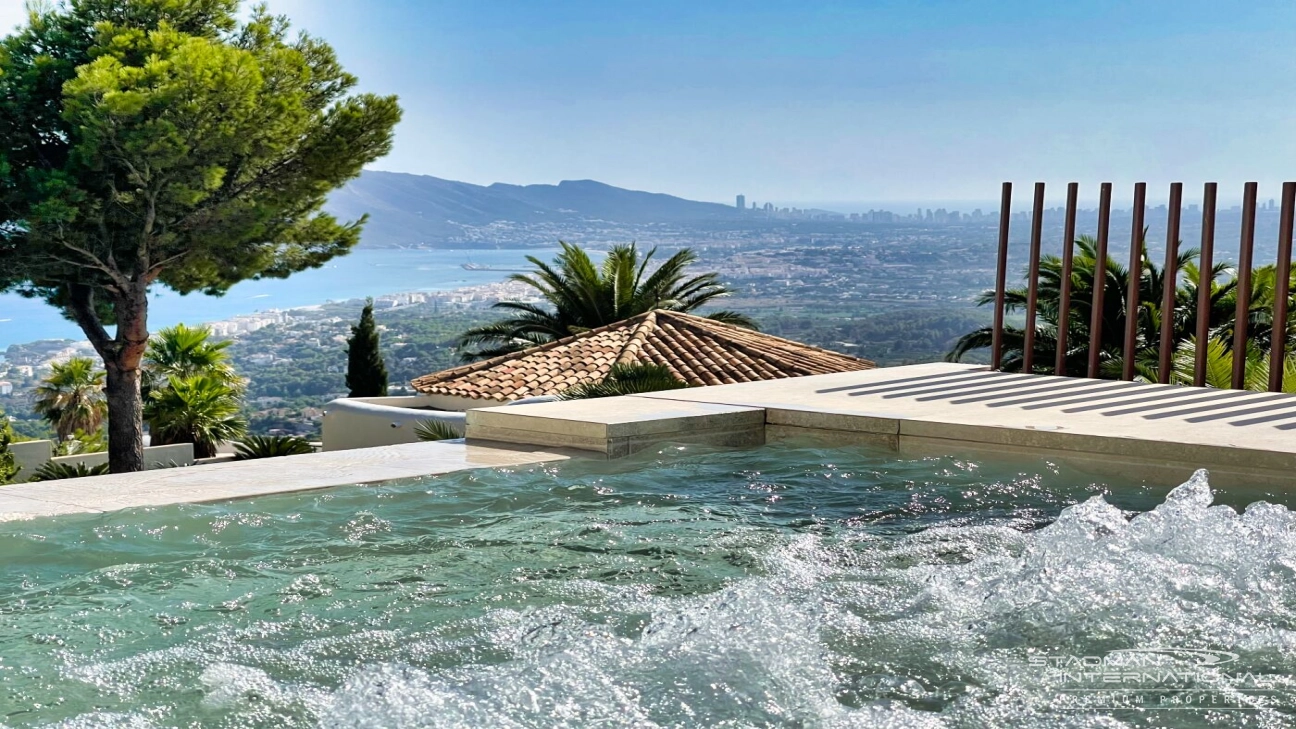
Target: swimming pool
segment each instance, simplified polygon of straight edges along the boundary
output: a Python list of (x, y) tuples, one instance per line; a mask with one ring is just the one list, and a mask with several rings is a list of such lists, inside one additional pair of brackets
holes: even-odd
[[(745, 451), (669, 446), (617, 462), (574, 461), (208, 505), (186, 505), (0, 524), (0, 725), (88, 727), (541, 727), (634, 726), (951, 727), (1288, 726), (1296, 687), (1296, 521), (1281, 505), (1211, 506), (1209, 487), (1198, 479), (1178, 489), (1096, 482), (1091, 476), (1042, 460), (1011, 464), (952, 458), (906, 459), (884, 452), (790, 443)], [(1132, 660), (1157, 675), (1112, 686), (1094, 660), (1125, 676)], [(1168, 701), (1199, 693), (1202, 704), (1176, 707)]]

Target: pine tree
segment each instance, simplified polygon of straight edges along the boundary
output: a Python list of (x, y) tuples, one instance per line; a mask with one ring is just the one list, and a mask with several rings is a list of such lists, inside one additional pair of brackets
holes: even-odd
[(352, 335), (348, 342), (348, 368), (346, 378), (346, 384), (350, 390), (349, 397), (379, 397), (387, 395), (388, 375), (380, 352), (379, 337), (373, 314), (373, 301), (369, 298), (363, 311), (358, 325), (352, 325)]
[(389, 151), (401, 112), (394, 97), (355, 92), (359, 80), (344, 71), (329, 45), (305, 33), (292, 33), (289, 22), (259, 4), (243, 10), (238, 0), (68, 0), (30, 3), (26, 24), (0, 40), (0, 289), (43, 299), (79, 325), (104, 363), (109, 457), (113, 473), (144, 470), (141, 364), (147, 348), (149, 297), (162, 289), (219, 296), (244, 279), (282, 278), (326, 263), (357, 245), (365, 218), (344, 222), (321, 210), (328, 195)]

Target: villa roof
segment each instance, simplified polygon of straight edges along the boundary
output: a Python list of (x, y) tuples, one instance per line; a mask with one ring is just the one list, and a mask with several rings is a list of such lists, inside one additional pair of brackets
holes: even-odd
[(602, 381), (615, 364), (654, 363), (668, 367), (678, 378), (693, 386), (726, 384), (873, 369), (873, 362), (693, 315), (663, 310), (658, 310), (542, 345), (418, 378), (411, 383), (417, 392), (505, 402), (532, 396), (553, 395), (579, 384)]

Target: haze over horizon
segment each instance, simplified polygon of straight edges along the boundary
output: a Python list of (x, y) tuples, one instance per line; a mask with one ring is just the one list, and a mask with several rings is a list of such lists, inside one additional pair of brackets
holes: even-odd
[[(1261, 198), (1275, 195), (1296, 146), (1284, 128), (1296, 115), (1296, 99), (1279, 85), (1296, 69), (1296, 6), (1264, 1), (1222, 11), (1205, 1), (1128, 4), (1084, 0), (1064, 6), (1007, 2), (972, 5), (960, 3), (684, 2), (664, 0), (646, 6), (585, 1), (473, 3), (462, 0), (271, 0), (270, 8), (331, 43), (366, 90), (400, 94), (406, 112), (393, 153), (373, 168), (479, 183), (553, 183), (565, 179), (594, 179), (618, 186), (731, 204), (736, 194), (781, 205), (853, 200), (895, 206), (922, 201), (991, 201), (1003, 179), (1016, 180), (1023, 204), (1028, 181), (1049, 180), (1050, 200), (1061, 199), (1064, 181), (1079, 180), (1088, 199), (1101, 179), (1115, 182), (1122, 197), (1135, 179), (1150, 182), (1150, 203), (1163, 198), (1165, 182), (1183, 180), (1193, 200), (1205, 179), (1220, 181), (1222, 203), (1248, 178), (1261, 181)], [(23, 19), (21, 0), (0, 0), (0, 29), (7, 31)]]

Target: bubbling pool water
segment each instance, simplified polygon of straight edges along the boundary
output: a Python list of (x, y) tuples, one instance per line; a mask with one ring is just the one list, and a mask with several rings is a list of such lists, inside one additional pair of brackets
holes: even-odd
[[(8, 726), (123, 727), (190, 726), (455, 727), (980, 727), (1291, 726), (1296, 679), (1296, 518), (1284, 507), (1260, 501), (1239, 511), (1215, 504), (1204, 471), (1156, 502), (1156, 490), (1128, 485), (1115, 497), (1082, 475), (1044, 463), (1034, 472), (950, 459), (911, 460), (844, 450), (773, 448), (747, 453), (670, 451), (625, 467), (591, 464), (484, 473), (316, 496), (4, 526), (0, 546), (18, 554), (3, 583), (5, 623), (0, 632), (0, 697), (12, 703)], [(1125, 511), (1108, 502), (1124, 499), (1149, 508)], [(1191, 693), (1196, 705), (1173, 704)]]

